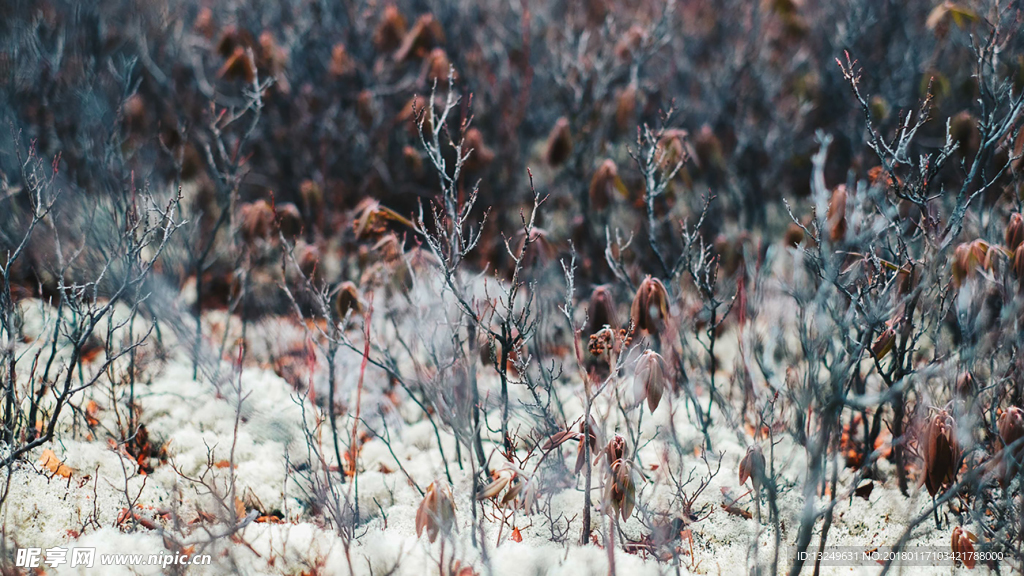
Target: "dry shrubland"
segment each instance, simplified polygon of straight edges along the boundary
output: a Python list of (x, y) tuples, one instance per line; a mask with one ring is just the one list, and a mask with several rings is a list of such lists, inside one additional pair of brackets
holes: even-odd
[[(172, 566), (174, 573), (361, 574), (694, 573), (815, 574), (836, 569), (799, 553), (837, 544), (868, 549), (933, 545), (958, 556), (929, 566), (1019, 572), (1024, 566), (1024, 56), (1024, 9), (1017, 1), (648, 1), (258, 2), (13, 0), (0, 9), (0, 380), (3, 392), (0, 568), (16, 575), (18, 548), (84, 545), (213, 557), (213, 566)], [(857, 571), (886, 573), (898, 563), (857, 564)]]

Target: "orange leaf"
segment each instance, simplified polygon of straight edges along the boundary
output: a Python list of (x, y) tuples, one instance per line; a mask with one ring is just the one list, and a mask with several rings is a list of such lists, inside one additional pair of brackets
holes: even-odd
[(73, 470), (58, 459), (55, 453), (50, 449), (45, 449), (39, 461), (39, 465), (46, 467), (52, 473), (69, 479), (73, 471)]
[(520, 532), (518, 528), (514, 526), (510, 539), (516, 542), (522, 542), (522, 537)]
[(90, 363), (98, 357), (100, 353), (104, 351), (104, 347), (94, 342), (89, 342), (84, 346), (80, 355), (81, 360), (86, 364)]
[(86, 406), (86, 411), (85, 409), (87, 423), (91, 426), (96, 426), (100, 423), (96, 417), (97, 413), (98, 415), (99, 408), (98, 404), (93, 400), (89, 400)]

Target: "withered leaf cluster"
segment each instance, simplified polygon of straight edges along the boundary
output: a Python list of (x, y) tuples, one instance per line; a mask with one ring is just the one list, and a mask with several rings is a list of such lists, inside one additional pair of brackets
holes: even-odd
[(455, 510), (454, 499), (450, 487), (437, 480), (428, 487), (417, 511), (415, 522), (417, 535), (419, 538), (425, 530), (432, 544), (439, 535), (448, 535), (455, 526)]

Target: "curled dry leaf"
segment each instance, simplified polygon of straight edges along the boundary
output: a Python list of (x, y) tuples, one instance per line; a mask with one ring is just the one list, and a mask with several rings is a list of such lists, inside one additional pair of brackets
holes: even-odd
[(639, 331), (646, 331), (650, 333), (656, 333), (660, 331), (664, 321), (669, 315), (669, 303), (667, 291), (661, 281), (648, 275), (641, 283), (633, 300), (631, 308), (631, 317), (635, 324), (635, 328)]
[(401, 155), (404, 160), (406, 160), (406, 165), (411, 173), (418, 178), (423, 175), (423, 158), (420, 153), (416, 148), (409, 146), (405, 148), (401, 149)]
[(607, 326), (614, 329), (618, 326), (615, 310), (615, 303), (610, 289), (606, 286), (596, 286), (591, 295), (587, 311), (588, 321), (586, 332), (592, 335)]
[(582, 470), (586, 460), (585, 456), (586, 452), (583, 439), (586, 437), (586, 441), (589, 442), (590, 450), (591, 455), (596, 455), (598, 448), (601, 444), (599, 436), (599, 430), (593, 416), (589, 416), (586, 427), (582, 421), (579, 427), (580, 433), (578, 436), (579, 441), (577, 458), (574, 469), (574, 473), (578, 475)]
[(631, 461), (625, 459), (626, 451), (626, 444), (624, 438), (616, 434), (604, 449), (599, 457), (603, 456), (607, 462), (605, 484), (604, 500), (605, 510), (613, 515), (618, 514), (624, 522), (631, 516), (635, 505), (635, 482), (633, 476), (633, 465)]
[[(536, 483), (531, 480), (527, 475), (520, 471), (509, 468), (505, 468), (494, 472), (494, 480), (482, 489), (477, 496), (477, 500), (494, 499), (503, 507), (513, 502), (528, 512), (532, 509), (533, 505), (536, 501), (537, 493)], [(504, 490), (505, 494), (498, 500), (498, 497)]]
[(255, 78), (256, 69), (246, 49), (239, 45), (227, 59), (217, 74), (218, 78), (222, 78), (228, 80), (243, 80), (247, 83), (252, 83)]
[(847, 202), (847, 190), (845, 184), (840, 184), (833, 192), (828, 211), (827, 225), (829, 230), (830, 238), (833, 242), (837, 242), (845, 238), (847, 229), (847, 220), (846, 216)]
[(624, 197), (628, 197), (628, 192), (622, 180), (619, 176), (616, 165), (612, 159), (605, 159), (595, 172), (590, 182), (589, 193), (591, 205), (595, 210), (603, 210), (609, 205), (616, 192)]
[(633, 476), (633, 463), (623, 458), (619, 458), (610, 463), (605, 484), (605, 502), (606, 510), (613, 516), (617, 513), (624, 522), (632, 515), (635, 505), (635, 482)]
[(524, 266), (529, 267), (545, 264), (556, 260), (558, 253), (558, 249), (551, 239), (550, 235), (545, 229), (534, 227), (529, 236), (529, 245), (527, 245), (527, 236), (524, 230), (519, 231), (516, 235), (516, 252), (522, 254)]
[(386, 52), (397, 49), (401, 44), (402, 40), (406, 33), (407, 29), (407, 24), (406, 20), (395, 5), (389, 4), (384, 10), (382, 18), (374, 34), (374, 43), (378, 50)]
[(254, 202), (243, 204), (240, 208), (240, 231), (243, 238), (246, 242), (251, 242), (256, 239), (263, 239), (267, 238), (273, 228), (275, 217), (274, 209), (266, 200), (260, 199)]
[(951, 547), (954, 557), (954, 563), (965, 567), (972, 570), (975, 566), (975, 549), (973, 543), (977, 541), (975, 535), (959, 526), (953, 529), (951, 541)]
[(971, 372), (965, 370), (958, 378), (954, 390), (957, 397), (961, 399), (967, 399), (974, 396), (978, 391), (977, 381)]
[(680, 129), (670, 129), (664, 131), (656, 146), (655, 158), (661, 168), (671, 172), (695, 155), (688, 138), (688, 131)]
[(212, 39), (216, 30), (216, 25), (212, 10), (208, 7), (202, 7), (199, 11), (193, 25), (193, 29), (208, 40)]
[(369, 90), (363, 90), (357, 96), (355, 106), (357, 117), (364, 127), (368, 127), (372, 126), (376, 118), (376, 107), (374, 94)]
[(607, 459), (609, 465), (624, 457), (626, 447), (624, 438), (620, 435), (616, 434), (608, 444), (605, 449), (604, 453)]
[(217, 43), (216, 49), (216, 53), (225, 58), (229, 57), (233, 53), (237, 47), (250, 47), (254, 45), (254, 40), (250, 33), (244, 29), (240, 29), (233, 25), (228, 25), (223, 28), (223, 32)]
[(402, 62), (411, 58), (424, 58), (430, 50), (444, 41), (444, 33), (438, 20), (432, 14), (424, 14), (419, 17), (413, 27), (405, 36), (394, 56), (395, 61)]
[(1022, 287), (1024, 287), (1024, 244), (1022, 244), (1013, 252), (1012, 269)]
[(528, 514), (533, 510), (538, 498), (538, 483), (530, 479), (525, 481), (525, 487), (522, 491), (519, 501), (519, 507)]
[(1024, 444), (1021, 440), (1024, 436), (1024, 410), (1018, 407), (1010, 407), (1001, 414), (997, 423), (998, 433), (1003, 444), (1002, 455), (1002, 476), (1001, 480), (1004, 487), (1009, 484), (1012, 479), (1021, 470), (1021, 462), (1024, 457)]
[(279, 229), (284, 236), (289, 238), (293, 238), (299, 234), (303, 228), (303, 221), (301, 213), (298, 208), (294, 203), (286, 202), (288, 203), (281, 203), (276, 206), (277, 221)]
[(331, 58), (328, 70), (329, 74), (334, 77), (344, 76), (354, 70), (354, 63), (343, 43), (336, 43), (332, 48)]
[(872, 345), (872, 352), (877, 359), (881, 360), (891, 351), (894, 346), (896, 338), (896, 332), (891, 322), (886, 324), (885, 329), (877, 336)]
[(788, 225), (788, 227), (784, 237), (785, 238), (784, 242), (786, 246), (798, 246), (804, 239), (805, 234), (803, 228), (801, 228), (799, 224), (793, 222)]
[(1011, 254), (1024, 242), (1024, 216), (1020, 213), (1015, 213), (1010, 216), (1010, 219), (1005, 231), (1005, 241), (1006, 247)]
[(647, 349), (637, 360), (634, 382), (635, 405), (639, 405), (646, 399), (650, 410), (652, 414), (657, 408), (666, 388), (668, 368), (663, 358), (660, 354)]
[(511, 475), (503, 473), (507, 471), (500, 471), (496, 473), (497, 477), (480, 491), (477, 496), (478, 500), (490, 499), (494, 498), (509, 486), (512, 479)]
[(627, 130), (632, 122), (636, 112), (638, 91), (636, 84), (632, 82), (619, 92), (616, 99), (615, 124), (619, 130), (623, 131)]
[(708, 124), (704, 124), (695, 136), (693, 143), (693, 151), (695, 154), (695, 163), (701, 170), (713, 172), (725, 170), (727, 163), (723, 149), (722, 141)]
[(755, 490), (759, 490), (765, 473), (766, 464), (761, 447), (755, 443), (749, 446), (745, 455), (741, 460), (739, 466), (739, 481), (742, 486), (749, 478), (752, 485)]
[(395, 222), (410, 228), (414, 228), (412, 222), (391, 209), (381, 205), (378, 201), (368, 198), (360, 203), (356, 208), (357, 217), (353, 223), (354, 230), (357, 238), (362, 238), (366, 236), (380, 234), (385, 231), (385, 225), (387, 221)]
[(959, 454), (959, 448), (955, 433), (955, 420), (944, 409), (931, 418), (925, 430), (924, 443), (924, 483), (930, 495), (934, 496), (940, 491), (952, 485), (955, 479), (958, 466)]
[(426, 530), (430, 542), (433, 543), (439, 535), (447, 535), (455, 526), (455, 511), (454, 500), (450, 487), (440, 481), (435, 481), (429, 486), (417, 511), (415, 523), (418, 538)]
[(336, 312), (339, 320), (344, 319), (347, 315), (359, 313), (362, 309), (357, 288), (352, 282), (348, 281), (342, 283), (334, 300)]
[(562, 117), (557, 120), (548, 137), (544, 156), (545, 160), (550, 166), (555, 167), (559, 166), (567, 161), (572, 152), (573, 146), (570, 130), (569, 120), (565, 117)]
[(626, 61), (632, 58), (648, 35), (647, 30), (642, 26), (638, 24), (633, 24), (621, 37), (616, 44), (614, 49), (616, 57), (623, 61)]
[(504, 506), (515, 500), (523, 488), (524, 482), (516, 477), (506, 492), (505, 496), (501, 500), (501, 505)]
[(424, 60), (423, 69), (421, 75), (422, 83), (432, 84), (434, 81), (441, 82), (448, 82), (450, 74), (454, 74), (453, 78), (457, 78), (446, 52), (441, 48), (434, 48)]
[(952, 269), (954, 287), (960, 288), (966, 278), (970, 277), (978, 268), (991, 269), (993, 265), (993, 256), (990, 245), (981, 239), (959, 244), (954, 251)]
[(483, 135), (479, 129), (473, 127), (466, 131), (463, 143), (464, 153), (469, 151), (469, 155), (464, 164), (464, 168), (469, 171), (474, 171), (482, 169), (489, 165), (496, 157), (495, 153), (484, 141)]
[(582, 434), (566, 429), (555, 433), (544, 442), (541, 447), (542, 451), (546, 452), (558, 447), (567, 441), (573, 439), (578, 440)]
[(936, 5), (927, 17), (925, 24), (928, 29), (934, 31), (941, 28), (944, 23), (948, 26), (948, 22), (951, 21), (958, 27), (962, 28), (968, 23), (978, 19), (978, 15), (964, 5), (948, 0), (946, 0)]

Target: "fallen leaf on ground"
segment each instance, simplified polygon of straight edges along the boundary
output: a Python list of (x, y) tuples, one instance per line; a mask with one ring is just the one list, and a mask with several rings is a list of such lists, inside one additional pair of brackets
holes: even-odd
[(69, 479), (73, 472), (72, 468), (71, 468), (58, 459), (52, 449), (46, 449), (42, 454), (38, 464), (45, 467), (52, 473)]

